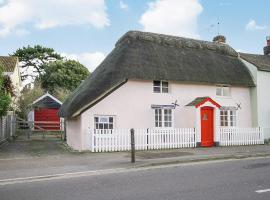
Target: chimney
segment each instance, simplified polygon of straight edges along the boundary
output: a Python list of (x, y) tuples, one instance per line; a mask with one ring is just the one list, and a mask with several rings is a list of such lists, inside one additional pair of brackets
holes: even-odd
[(213, 38), (213, 42), (222, 43), (226, 43), (226, 37), (222, 35), (218, 35)]
[(270, 36), (267, 36), (266, 38), (267, 42), (267, 46), (264, 47), (264, 55), (270, 55)]

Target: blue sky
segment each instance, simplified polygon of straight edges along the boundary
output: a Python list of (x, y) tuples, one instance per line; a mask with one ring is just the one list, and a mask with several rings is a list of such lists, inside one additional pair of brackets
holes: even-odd
[(70, 58), (78, 60), (84, 64), (92, 71), (113, 48), (116, 41), (128, 30), (138, 30), (163, 33), (206, 40), (211, 40), (218, 32), (217, 22), (220, 23), (219, 29), (221, 34), (227, 36), (227, 43), (237, 50), (244, 52), (257, 53), (262, 53), (262, 50), (266, 43), (265, 37), (270, 34), (270, 17), (269, 12), (270, 4), (270, 0), (135, 0), (58, 0), (0, 0), (0, 55), (6, 55), (12, 53), (18, 48), (29, 45), (41, 44), (47, 47), (52, 47), (58, 52)]

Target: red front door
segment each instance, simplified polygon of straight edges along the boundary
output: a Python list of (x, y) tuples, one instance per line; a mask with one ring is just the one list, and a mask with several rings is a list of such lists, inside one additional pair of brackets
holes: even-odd
[(201, 146), (206, 147), (212, 147), (214, 144), (214, 131), (213, 114), (213, 108), (211, 107), (202, 107), (201, 110)]

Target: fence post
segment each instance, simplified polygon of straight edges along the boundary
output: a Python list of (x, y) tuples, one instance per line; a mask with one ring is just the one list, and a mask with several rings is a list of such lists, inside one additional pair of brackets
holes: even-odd
[(68, 140), (67, 139), (66, 134), (66, 118), (64, 118), (64, 124), (63, 122), (64, 128), (64, 141)]
[(135, 133), (133, 132), (135, 132), (133, 128), (130, 130), (131, 138), (131, 163), (135, 163)]

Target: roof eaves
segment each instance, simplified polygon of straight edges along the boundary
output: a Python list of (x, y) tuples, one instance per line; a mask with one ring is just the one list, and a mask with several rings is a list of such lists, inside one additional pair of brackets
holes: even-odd
[(126, 78), (125, 80), (117, 84), (113, 87), (108, 90), (92, 101), (88, 104), (84, 106), (80, 109), (78, 110), (69, 117), (72, 118), (73, 118), (79, 115), (85, 111), (86, 110), (92, 107), (106, 97), (116, 90), (128, 81), (127, 80)]

